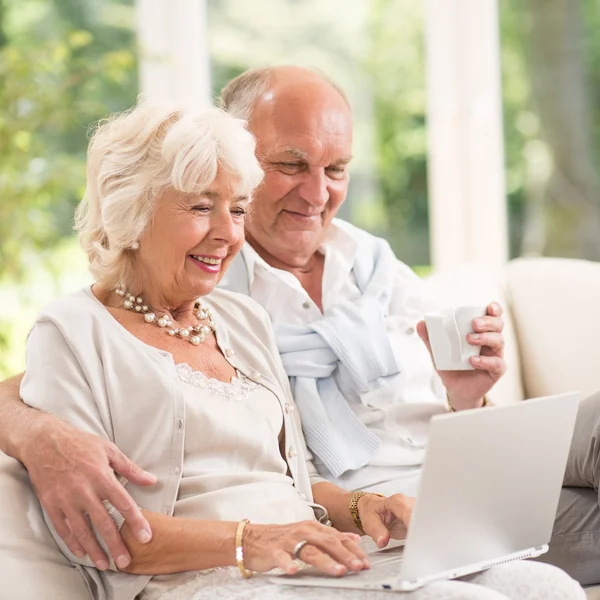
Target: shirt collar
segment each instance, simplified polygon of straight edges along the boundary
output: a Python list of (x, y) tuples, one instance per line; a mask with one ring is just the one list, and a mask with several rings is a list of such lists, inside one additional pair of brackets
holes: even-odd
[[(318, 250), (324, 254), (327, 263), (334, 262), (338, 263), (339, 270), (348, 274), (352, 269), (358, 249), (358, 242), (352, 235), (347, 223), (339, 219), (333, 219)], [(248, 275), (248, 280), (250, 291), (256, 277), (265, 272), (284, 280), (295, 287), (300, 285), (297, 279), (286, 271), (272, 267), (255, 251), (247, 241), (241, 251), (246, 264)]]

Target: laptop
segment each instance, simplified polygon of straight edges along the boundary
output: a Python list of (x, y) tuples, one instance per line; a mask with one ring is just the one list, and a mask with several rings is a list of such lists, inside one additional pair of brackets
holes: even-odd
[(283, 575), (269, 578), (272, 582), (281, 585), (400, 591), (412, 591), (432, 582), (460, 577), (481, 571), (502, 563), (540, 556), (548, 550), (580, 398), (577, 392), (525, 401), (515, 405), (472, 410), (433, 416), (417, 499), (405, 544), (369, 554), (371, 569), (337, 578), (322, 574), (310, 566), (293, 576)]

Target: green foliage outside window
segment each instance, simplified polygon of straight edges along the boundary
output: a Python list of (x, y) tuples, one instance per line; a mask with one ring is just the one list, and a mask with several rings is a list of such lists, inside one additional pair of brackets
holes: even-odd
[(74, 208), (81, 197), (85, 186), (85, 155), (90, 125), (114, 111), (126, 109), (134, 102), (137, 94), (137, 64), (133, 17), (133, 0), (96, 1), (58, 0), (0, 0), (0, 298), (3, 309), (0, 315), (0, 376), (8, 374), (23, 364), (24, 337), (37, 309), (66, 287), (60, 283), (71, 267), (81, 278), (84, 265), (72, 239), (72, 219)]

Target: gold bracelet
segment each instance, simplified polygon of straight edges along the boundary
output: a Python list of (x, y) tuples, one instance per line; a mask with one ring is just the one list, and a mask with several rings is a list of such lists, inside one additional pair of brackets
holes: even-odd
[[(446, 391), (446, 398), (448, 406), (450, 412), (458, 412), (454, 406), (452, 404), (449, 397), (448, 393)], [(481, 407), (479, 408), (481, 408), (492, 405), (490, 404), (492, 403), (488, 400), (487, 396), (484, 395), (483, 399), (483, 403)]]
[(363, 496), (368, 495), (373, 495), (385, 498), (384, 495), (372, 492), (359, 491), (352, 494), (349, 506), (350, 513), (353, 521), (358, 530), (364, 535), (366, 535), (362, 525), (358, 510), (358, 502)]
[(247, 579), (252, 577), (253, 575), (252, 571), (247, 570), (244, 565), (243, 540), (243, 535), (245, 527), (250, 521), (247, 519), (242, 519), (238, 524), (236, 533), (235, 542), (236, 547), (235, 551), (235, 555), (238, 568), (242, 576)]

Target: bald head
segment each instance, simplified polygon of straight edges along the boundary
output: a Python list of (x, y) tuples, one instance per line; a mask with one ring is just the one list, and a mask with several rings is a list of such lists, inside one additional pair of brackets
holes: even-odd
[(235, 117), (249, 121), (253, 110), (257, 101), (276, 92), (285, 90), (292, 94), (295, 87), (297, 91), (303, 86), (307, 86), (313, 89), (334, 91), (338, 94), (350, 110), (350, 104), (346, 95), (341, 88), (324, 74), (316, 70), (295, 66), (276, 66), (248, 70), (232, 80), (222, 89), (220, 98), (222, 107)]
[(349, 104), (343, 92), (321, 74), (309, 69), (287, 66), (250, 71), (235, 79), (223, 89), (222, 97), (224, 106), (233, 116), (246, 119), (257, 141), (256, 153), (265, 173), (263, 183), (255, 193), (252, 216), (246, 223), (246, 235), (249, 242), (266, 261), (278, 268), (291, 269), (307, 266), (321, 245), (331, 221), (346, 197), (348, 186), (348, 170), (352, 149), (352, 117)]

